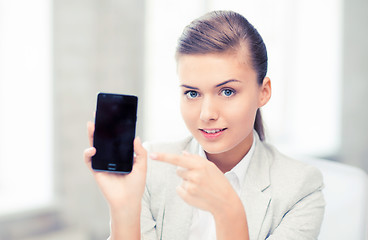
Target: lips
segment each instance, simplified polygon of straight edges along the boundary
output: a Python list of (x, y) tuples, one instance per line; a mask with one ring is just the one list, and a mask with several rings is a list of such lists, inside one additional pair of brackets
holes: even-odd
[(228, 128), (218, 128), (216, 129), (199, 129), (202, 133), (205, 138), (213, 139), (218, 137), (224, 133), (224, 131)]

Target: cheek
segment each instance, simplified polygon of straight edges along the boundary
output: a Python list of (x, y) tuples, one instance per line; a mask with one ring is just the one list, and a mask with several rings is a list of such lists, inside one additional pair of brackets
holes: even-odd
[(192, 106), (186, 102), (184, 101), (186, 100), (181, 100), (180, 105), (181, 114), (184, 121), (188, 128), (189, 127), (193, 124), (193, 123), (195, 119), (195, 112)]
[(228, 122), (232, 124), (231, 125), (244, 128), (253, 127), (257, 109), (258, 109), (256, 104), (244, 104), (244, 101), (243, 104), (227, 105), (226, 110), (226, 114)]

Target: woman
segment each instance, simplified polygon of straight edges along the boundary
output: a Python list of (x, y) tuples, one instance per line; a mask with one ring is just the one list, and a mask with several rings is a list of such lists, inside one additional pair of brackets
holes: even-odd
[[(176, 54), (178, 73), (182, 93), (181, 100), (181, 114), (192, 136), (184, 140), (172, 143), (147, 144), (143, 147), (139, 139), (135, 139), (134, 146), (136, 155), (133, 170), (129, 175), (119, 175), (92, 171), (96, 180), (109, 204), (111, 220), (111, 239), (231, 239), (317, 239), (324, 211), (324, 202), (321, 190), (323, 185), (322, 177), (319, 171), (312, 167), (286, 157), (264, 142), (264, 135), (260, 109), (269, 101), (271, 94), (270, 78), (266, 77), (267, 67), (267, 54), (265, 45), (257, 30), (242, 16), (232, 11), (215, 11), (195, 20), (185, 28), (179, 40)], [(90, 160), (96, 150), (92, 147), (85, 151), (86, 165), (91, 166)], [(94, 128), (93, 123), (88, 123), (88, 129), (91, 146)]]

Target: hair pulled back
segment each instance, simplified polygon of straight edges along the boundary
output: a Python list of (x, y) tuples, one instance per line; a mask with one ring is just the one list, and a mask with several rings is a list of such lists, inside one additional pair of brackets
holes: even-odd
[[(214, 11), (208, 13), (192, 22), (184, 28), (183, 32), (178, 41), (176, 52), (176, 56), (177, 58), (183, 55), (231, 52), (244, 54), (244, 58), (250, 58), (251, 64), (257, 75), (257, 82), (261, 86), (266, 75), (267, 71), (268, 60), (266, 47), (261, 36), (251, 23), (249, 23), (248, 20), (238, 13), (231, 11)], [(254, 126), (262, 142), (265, 138), (263, 123), (260, 109), (258, 109), (256, 115)], [(249, 51), (244, 51), (245, 48)]]

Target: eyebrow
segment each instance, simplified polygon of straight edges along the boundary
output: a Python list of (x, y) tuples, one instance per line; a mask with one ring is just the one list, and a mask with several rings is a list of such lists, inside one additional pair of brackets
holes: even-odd
[(188, 85), (183, 84), (181, 85), (180, 86), (180, 87), (184, 87), (189, 89), (198, 90), (199, 90), (199, 88), (190, 86)]
[[(240, 81), (235, 79), (232, 79), (225, 81), (216, 85), (215, 84), (215, 88), (217, 88), (227, 84), (227, 83), (234, 82), (240, 82)], [(183, 84), (179, 86), (182, 87), (195, 90), (199, 90), (199, 88)]]
[(226, 81), (225, 81), (219, 84), (218, 84), (215, 86), (216, 88), (224, 85), (231, 82), (240, 82), (240, 81), (235, 79), (231, 79)]

